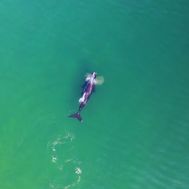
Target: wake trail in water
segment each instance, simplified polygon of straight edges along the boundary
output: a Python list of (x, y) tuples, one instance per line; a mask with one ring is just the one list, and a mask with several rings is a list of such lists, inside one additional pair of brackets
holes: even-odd
[(50, 152), (50, 161), (55, 167), (58, 172), (58, 175), (53, 177), (50, 181), (49, 184), (49, 188), (52, 189), (69, 189), (73, 188), (79, 184), (81, 180), (82, 171), (81, 166), (81, 161), (75, 156), (77, 156), (74, 152), (74, 147), (75, 137), (72, 133), (68, 133), (62, 136), (58, 136), (53, 140), (48, 143), (48, 148)]

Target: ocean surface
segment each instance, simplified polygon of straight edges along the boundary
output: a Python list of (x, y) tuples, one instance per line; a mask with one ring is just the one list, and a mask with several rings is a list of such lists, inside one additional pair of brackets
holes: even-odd
[[(183, 0), (93, 0), (31, 0), (1, 0), (0, 5), (0, 146), (0, 189), (189, 189), (189, 40), (189, 0)], [(83, 124), (66, 116), (77, 111), (78, 104), (85, 73), (95, 71), (100, 75), (104, 76), (105, 80), (104, 84), (97, 87), (88, 104), (82, 113)]]

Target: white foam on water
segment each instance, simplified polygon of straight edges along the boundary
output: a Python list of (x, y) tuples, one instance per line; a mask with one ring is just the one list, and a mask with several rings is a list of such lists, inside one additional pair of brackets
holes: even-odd
[(56, 163), (57, 161), (57, 157), (53, 156), (52, 155), (52, 160), (51, 158), (52, 163)]
[(76, 174), (80, 175), (82, 172), (82, 170), (78, 167), (76, 167), (75, 172)]
[[(82, 172), (81, 165), (81, 161), (76, 158), (76, 156), (74, 152), (74, 148), (75, 136), (71, 133), (67, 133), (63, 136), (58, 136), (53, 140), (48, 143), (48, 147), (50, 152), (50, 160), (51, 162), (56, 168), (60, 173), (59, 175), (51, 180), (49, 184), (49, 188), (52, 189), (69, 189), (73, 188), (80, 183), (81, 179)], [(69, 181), (71, 182), (66, 184), (61, 184), (64, 179), (64, 174), (70, 174), (70, 177), (73, 177), (73, 181)], [(66, 170), (70, 170), (67, 173)]]

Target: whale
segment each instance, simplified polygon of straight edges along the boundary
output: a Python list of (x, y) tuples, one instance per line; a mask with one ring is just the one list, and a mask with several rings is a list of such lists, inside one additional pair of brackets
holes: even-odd
[(87, 74), (85, 78), (85, 84), (84, 82), (82, 93), (80, 98), (79, 99), (79, 104), (78, 111), (68, 116), (68, 117), (76, 119), (81, 122), (83, 121), (83, 120), (81, 116), (81, 112), (83, 109), (87, 104), (92, 94), (95, 91), (95, 87), (98, 82), (97, 83), (96, 76), (97, 76), (96, 72), (92, 72), (92, 73)]

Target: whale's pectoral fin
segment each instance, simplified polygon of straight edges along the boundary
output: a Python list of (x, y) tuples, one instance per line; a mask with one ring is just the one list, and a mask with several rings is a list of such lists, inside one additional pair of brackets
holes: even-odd
[(68, 117), (75, 118), (79, 121), (82, 122), (82, 118), (79, 112), (69, 115), (70, 116)]
[(85, 89), (87, 85), (88, 81), (85, 81), (83, 85), (81, 86), (82, 90), (82, 94)]

